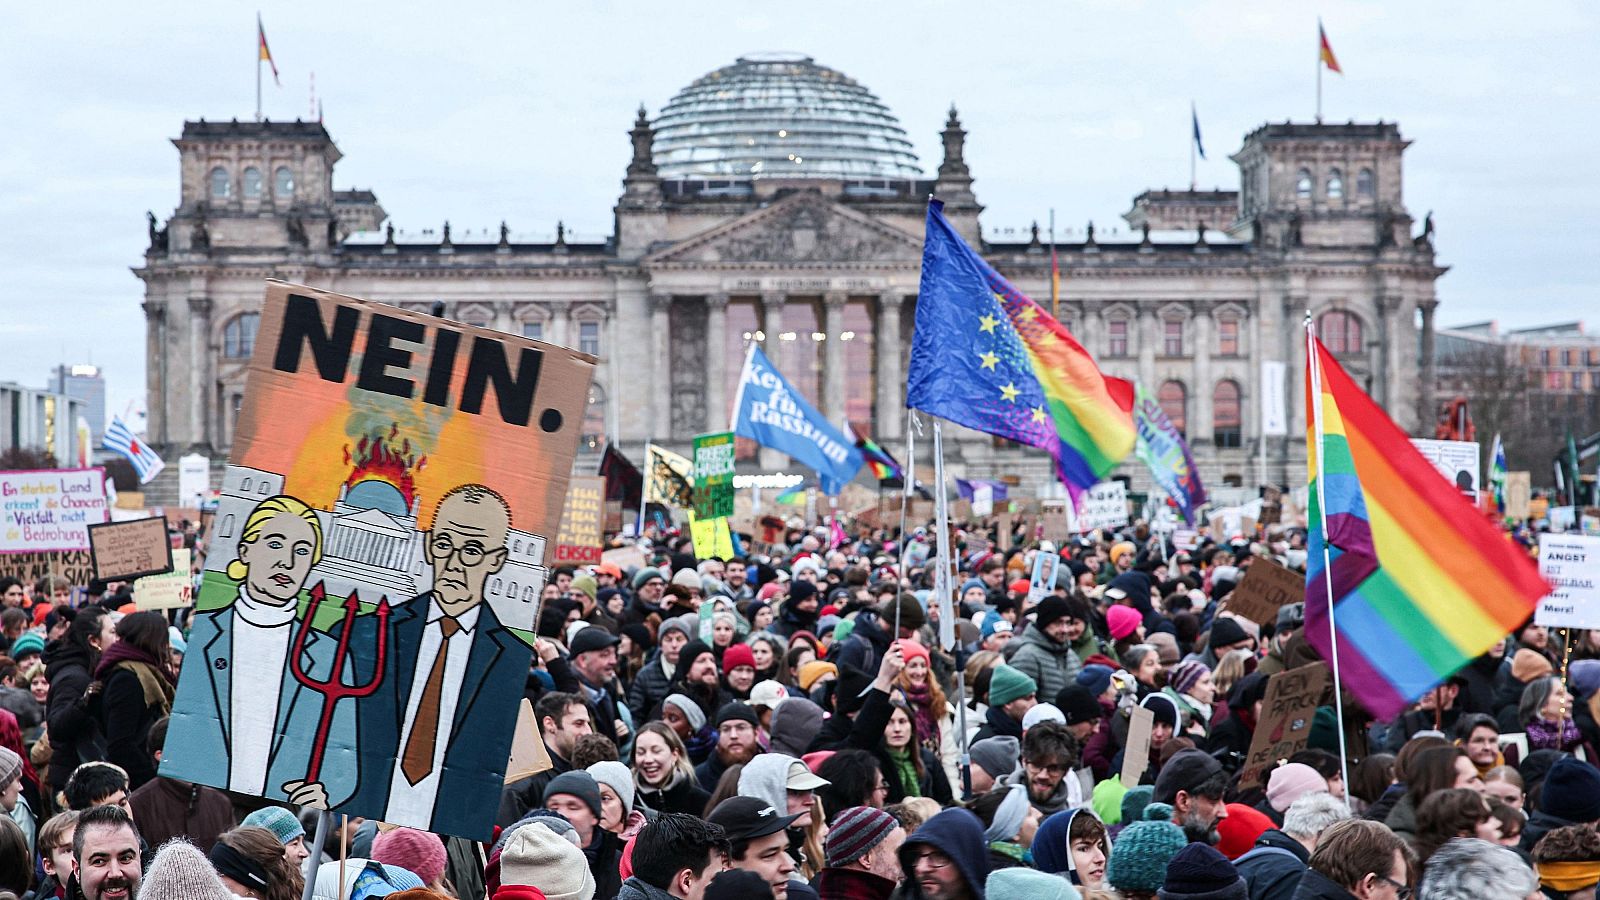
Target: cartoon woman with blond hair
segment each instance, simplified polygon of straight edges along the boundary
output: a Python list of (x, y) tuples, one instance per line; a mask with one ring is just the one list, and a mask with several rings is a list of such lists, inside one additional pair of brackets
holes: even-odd
[[(297, 498), (281, 494), (262, 501), (249, 514), (241, 532), (236, 559), (229, 562), (225, 573), (239, 585), (236, 599), (227, 607), (194, 615), (189, 642), (189, 664), (183, 667), (161, 767), (164, 776), (222, 787), (249, 794), (332, 808), (355, 791), (355, 709), (346, 702), (335, 713), (319, 784), (303, 784), (323, 697), (299, 684), (288, 663), (299, 629), (300, 593), (322, 554), (322, 527), (315, 510)], [(301, 663), (305, 672), (326, 678), (336, 651), (337, 639), (313, 630), (307, 636)]]

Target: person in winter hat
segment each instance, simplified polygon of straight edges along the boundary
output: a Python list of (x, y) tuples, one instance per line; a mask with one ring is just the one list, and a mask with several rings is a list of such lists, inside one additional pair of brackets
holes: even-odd
[(821, 900), (887, 900), (900, 884), (901, 874), (898, 854), (907, 837), (905, 831), (895, 819), (884, 811), (869, 807), (852, 807), (840, 811), (834, 818), (825, 841), (825, 866), (818, 875), (816, 890)]
[(701, 900), (772, 900), (774, 893), (772, 886), (760, 875), (753, 871), (738, 869), (728, 869), (715, 875), (705, 889)]
[(1044, 598), (1036, 608), (1033, 621), (1013, 643), (1013, 652), (1007, 664), (1033, 679), (1036, 692), (1052, 698), (1066, 685), (1073, 683), (1082, 666), (1078, 654), (1073, 651), (1072, 640), (1081, 635), (1087, 623), (1069, 616), (1069, 608), (1066, 599), (1051, 595)]
[(1169, 864), (1163, 884), (1157, 895), (1160, 900), (1250, 900), (1246, 884), (1226, 857), (1214, 848), (1201, 843), (1191, 843), (1176, 854)]
[(998, 779), (1008, 776), (1016, 770), (1020, 755), (1020, 741), (1015, 737), (1007, 735), (991, 737), (971, 743), (969, 750), (973, 795), (977, 796), (990, 790)]
[(142, 880), (140, 891), (143, 896), (168, 900), (235, 900), (235, 895), (226, 888), (207, 858), (193, 845), (182, 839), (175, 839), (160, 847)]
[(1171, 822), (1172, 807), (1163, 803), (1151, 803), (1145, 807), (1143, 820), (1126, 825), (1113, 844), (1106, 871), (1106, 882), (1121, 893), (1124, 898), (1153, 897), (1161, 889), (1168, 864), (1189, 842), (1183, 831)]
[[(314, 882), (313, 897), (317, 900), (368, 900), (372, 898), (388, 897), (399, 892), (424, 887), (420, 879), (409, 870), (376, 862), (369, 859), (356, 857), (342, 861), (334, 860), (318, 866)], [(344, 893), (340, 893), (341, 878), (344, 885)]]
[(372, 860), (406, 869), (417, 875), (430, 888), (442, 887), (447, 861), (447, 854), (443, 843), (437, 835), (407, 827), (401, 827), (379, 832), (374, 838), (372, 844)]
[(559, 835), (541, 820), (518, 828), (500, 852), (500, 882), (509, 885), (533, 885), (539, 887), (548, 900), (593, 900), (595, 893), (595, 880), (583, 852), (567, 839)]
[(1539, 807), (1530, 817), (1524, 828), (1520, 844), (1521, 849), (1531, 852), (1538, 840), (1551, 830), (1569, 825), (1600, 822), (1600, 771), (1590, 764), (1570, 756), (1563, 756), (1551, 766), (1540, 792)]
[(902, 887), (905, 900), (985, 900), (985, 885), (990, 868), (989, 853), (984, 837), (984, 826), (975, 814), (965, 809), (951, 808), (934, 815), (921, 825), (906, 841), (899, 854), (904, 883)]
[(1276, 825), (1281, 826), (1283, 814), (1295, 800), (1309, 793), (1328, 790), (1327, 780), (1313, 768), (1303, 763), (1288, 763), (1274, 769), (1269, 776), (1266, 794), (1271, 810), (1277, 814), (1268, 813)]
[(1023, 735), (1021, 720), (1037, 701), (1037, 685), (1034, 679), (1012, 666), (1003, 663), (991, 668), (985, 722), (974, 736), (974, 742), (998, 735), (1009, 735), (1020, 740)]
[(986, 885), (986, 893), (989, 900), (1080, 900), (1081, 896), (1077, 889), (1063, 878), (1024, 867), (1016, 866), (994, 870), (989, 876)]
[(1349, 819), (1351, 814), (1344, 804), (1327, 793), (1312, 793), (1297, 799), (1285, 813), (1285, 823), (1282, 829), (1268, 829), (1258, 837), (1252, 849), (1234, 861), (1235, 867), (1246, 881), (1252, 900), (1291, 900), (1306, 870), (1311, 852), (1315, 849), (1322, 833), (1339, 822)]

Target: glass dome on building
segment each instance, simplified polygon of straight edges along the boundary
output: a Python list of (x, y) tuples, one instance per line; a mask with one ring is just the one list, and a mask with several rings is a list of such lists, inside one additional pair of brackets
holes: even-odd
[(873, 93), (850, 78), (801, 54), (750, 55), (701, 77), (678, 93), (661, 111), (654, 123), (653, 155), (660, 177), (681, 179), (808, 178), (905, 180), (923, 177), (911, 144), (893, 114)]

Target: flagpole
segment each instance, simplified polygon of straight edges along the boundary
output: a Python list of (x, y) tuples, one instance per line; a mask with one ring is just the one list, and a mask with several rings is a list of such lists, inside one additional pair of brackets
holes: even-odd
[(1051, 246), (1052, 267), (1051, 278), (1051, 285), (1052, 317), (1059, 321), (1059, 273), (1056, 256), (1056, 244), (1054, 228), (1055, 218), (1055, 210), (1051, 208), (1049, 218), (1049, 238)]
[[(1327, 611), (1330, 633), (1334, 694), (1341, 776), (1348, 785), (1349, 772), (1342, 702), (1342, 682), (1340, 670), (1330, 545), (1327, 518), (1324, 427), (1321, 367), (1315, 344), (1315, 327), (1308, 309), (1305, 320), (1308, 373), (1311, 380), (1312, 410), (1316, 448), (1317, 490), (1324, 559), (1323, 578), (1327, 596)], [(1351, 808), (1349, 795), (1347, 791), (1344, 798), (1347, 810)]]
[(255, 121), (259, 123), (262, 119), (261, 47), (261, 42), (263, 31), (263, 25), (258, 11), (258, 34), (254, 49), (256, 60), (256, 98)]
[(652, 444), (648, 439), (645, 447), (643, 476), (641, 482), (641, 494), (636, 527), (637, 537), (643, 538), (648, 491), (651, 477), (651, 450)]
[(1322, 50), (1323, 36), (1322, 23), (1318, 17), (1318, 40), (1316, 60), (1316, 124), (1322, 124), (1322, 71), (1323, 67)]
[(1191, 127), (1189, 136), (1191, 173), (1190, 190), (1195, 191), (1197, 183), (1196, 170), (1197, 169), (1196, 152), (1197, 144), (1194, 133), (1197, 122), (1197, 111), (1192, 101), (1191, 106)]
[[(899, 556), (897, 568), (897, 583), (908, 581), (905, 563), (909, 544), (906, 527), (908, 502), (915, 485), (915, 471), (914, 440), (915, 430), (914, 413), (907, 407), (906, 414), (906, 470), (903, 474), (903, 486), (901, 494), (899, 537)], [(895, 633), (898, 638), (901, 604), (895, 603)]]
[[(944, 473), (941, 420), (935, 416), (933, 423), (936, 528), (938, 532), (936, 537), (937, 567), (934, 582), (935, 600), (938, 604), (940, 619), (938, 643), (947, 651), (953, 649), (954, 640), (945, 640), (945, 634), (954, 634), (954, 620), (956, 613), (952, 599), (952, 590), (950, 582), (950, 550), (947, 494)], [(959, 758), (963, 798), (971, 796), (970, 757), (963, 709), (959, 727), (961, 742)], [(964, 708), (965, 701), (964, 667), (958, 679), (958, 708)]]

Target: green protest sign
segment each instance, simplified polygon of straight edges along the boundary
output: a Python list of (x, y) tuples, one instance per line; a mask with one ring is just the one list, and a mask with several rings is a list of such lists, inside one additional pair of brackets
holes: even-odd
[(735, 445), (732, 431), (695, 436), (693, 443), (693, 464), (695, 511), (697, 519), (710, 519), (732, 516), (734, 509), (734, 496), (733, 479), (735, 468)]

